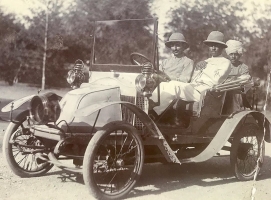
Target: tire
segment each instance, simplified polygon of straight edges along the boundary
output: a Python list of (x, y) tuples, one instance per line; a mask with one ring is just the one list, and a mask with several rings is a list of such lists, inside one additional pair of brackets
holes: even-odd
[[(231, 148), (230, 155), (230, 160), (232, 169), (237, 179), (243, 181), (253, 180), (256, 172), (258, 174), (263, 163), (263, 159), (265, 154), (265, 147), (263, 137), (263, 130), (260, 130), (257, 124), (248, 123), (241, 126), (236, 135), (234, 136)], [(261, 148), (261, 143), (263, 140), (262, 146)]]
[(130, 192), (140, 177), (142, 171), (144, 159), (144, 148), (140, 137), (137, 130), (130, 124), (122, 121), (114, 121), (116, 122), (111, 122), (104, 126), (101, 130), (96, 133), (90, 141), (85, 152), (83, 163), (83, 175), (84, 181), (91, 195), (98, 199), (107, 199), (109, 200), (120, 199)]
[(41, 149), (43, 146), (42, 142), (32, 135), (29, 128), (27, 128), (27, 118), (28, 112), (23, 112), (15, 119), (18, 123), (11, 122), (6, 129), (3, 141), (3, 151), (5, 159), (7, 163), (13, 172), (17, 175), (21, 177), (34, 177), (43, 175), (49, 171), (53, 166), (53, 165), (46, 162), (38, 163), (36, 158), (36, 154), (32, 153), (23, 154), (27, 151), (33, 150), (33, 148), (23, 147), (19, 144), (24, 145), (39, 146)]

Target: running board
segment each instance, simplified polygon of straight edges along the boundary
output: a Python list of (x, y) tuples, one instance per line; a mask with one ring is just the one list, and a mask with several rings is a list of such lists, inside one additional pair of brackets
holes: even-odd
[(49, 162), (53, 164), (59, 168), (63, 170), (64, 170), (75, 173), (83, 173), (83, 170), (80, 168), (81, 169), (77, 168), (73, 168), (62, 163), (58, 161), (58, 160), (52, 152), (51, 152), (48, 154)]

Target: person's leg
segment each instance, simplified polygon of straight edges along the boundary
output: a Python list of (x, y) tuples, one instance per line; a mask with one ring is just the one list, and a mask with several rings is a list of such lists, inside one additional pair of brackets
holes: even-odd
[(176, 101), (175, 111), (174, 122), (176, 126), (181, 126), (185, 128), (188, 127), (190, 120), (190, 116), (187, 115), (186, 110), (187, 101), (184, 101), (180, 99)]
[[(160, 115), (169, 105), (174, 99), (181, 99), (181, 100), (190, 102), (191, 101), (198, 101), (200, 100), (201, 94), (196, 90), (194, 88), (191, 84), (188, 83), (184, 83), (176, 81), (172, 81), (168, 82), (162, 82), (160, 85), (160, 105), (153, 108), (158, 115)], [(159, 101), (158, 100), (158, 96), (157, 92), (158, 92), (157, 88), (156, 88), (153, 93), (151, 99), (155, 102)]]
[[(172, 81), (168, 82), (162, 82), (160, 85), (160, 97), (161, 99), (163, 95), (168, 96), (177, 97), (175, 98), (180, 98), (185, 101), (198, 101), (200, 100), (200, 96), (201, 94), (189, 83), (185, 83), (177, 81)], [(151, 99), (154, 101), (159, 101), (157, 100), (158, 94), (158, 90), (157, 88), (153, 91)]]

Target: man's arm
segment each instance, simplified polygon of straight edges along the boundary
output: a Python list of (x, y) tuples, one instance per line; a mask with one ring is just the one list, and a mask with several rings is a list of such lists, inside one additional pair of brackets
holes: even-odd
[(194, 61), (190, 60), (185, 66), (181, 74), (177, 79), (178, 81), (182, 82), (186, 82), (186, 83), (191, 81), (193, 70), (194, 72)]
[(195, 65), (195, 67), (191, 78), (191, 82), (192, 81), (198, 77), (201, 73), (203, 69), (205, 69), (207, 65), (207, 62), (205, 61), (201, 61), (199, 62)]
[(166, 59), (164, 60), (163, 60), (161, 64), (159, 66), (159, 70), (164, 72), (164, 67), (167, 61), (167, 59)]
[(237, 77), (237, 79), (241, 79), (248, 78), (248, 79), (251, 78), (249, 71), (249, 70), (248, 66), (243, 63), (242, 64), (240, 68), (239, 74), (241, 75)]

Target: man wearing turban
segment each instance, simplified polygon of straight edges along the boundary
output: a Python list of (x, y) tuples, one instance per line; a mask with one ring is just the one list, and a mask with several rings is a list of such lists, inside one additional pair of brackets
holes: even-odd
[[(252, 77), (249, 74), (249, 69), (247, 65), (240, 61), (240, 59), (243, 53), (243, 46), (241, 42), (236, 40), (228, 40), (226, 43), (228, 47), (225, 50), (231, 62), (231, 71), (226, 81), (224, 82), (228, 82), (240, 79), (248, 80)], [(241, 109), (243, 105), (242, 95), (238, 94), (234, 91), (229, 91), (226, 97), (225, 102), (227, 102), (227, 106), (225, 108), (225, 112), (229, 114), (233, 112), (237, 111)]]
[(241, 62), (240, 59), (243, 53), (243, 46), (241, 42), (236, 40), (228, 40), (226, 43), (228, 47), (225, 49), (227, 54), (228, 55), (231, 62), (231, 71), (228, 78), (227, 77), (227, 82), (239, 79), (243, 79), (245, 78), (249, 79), (250, 78), (248, 66)]

